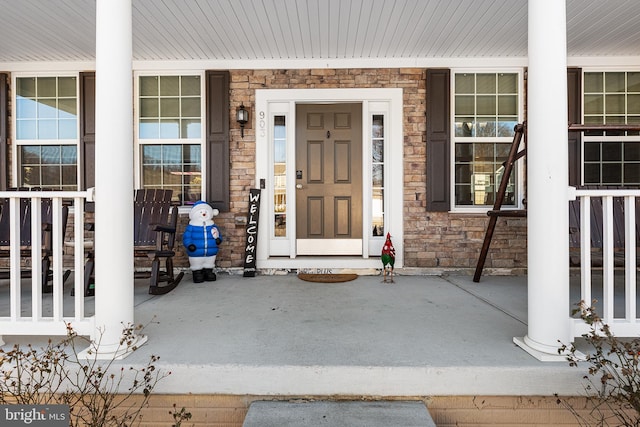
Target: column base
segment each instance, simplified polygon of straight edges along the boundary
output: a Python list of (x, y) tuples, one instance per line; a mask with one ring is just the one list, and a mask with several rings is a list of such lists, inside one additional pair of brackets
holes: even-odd
[[(535, 344), (526, 336), (524, 337), (514, 337), (512, 342), (538, 360), (545, 362), (567, 362), (567, 354), (558, 354), (557, 347), (544, 346), (540, 345), (532, 346)], [(580, 359), (584, 359), (586, 356), (580, 352), (576, 352), (575, 356)]]
[(129, 344), (100, 345), (99, 343), (92, 343), (90, 347), (82, 351), (78, 354), (78, 358), (86, 359), (105, 360), (122, 360), (132, 353), (138, 348), (148, 341), (148, 337), (144, 335), (136, 335)]

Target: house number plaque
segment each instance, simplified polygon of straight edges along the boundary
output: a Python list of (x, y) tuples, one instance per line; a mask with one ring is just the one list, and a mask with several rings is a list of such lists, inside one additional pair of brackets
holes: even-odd
[(264, 111), (260, 111), (259, 114), (259, 120), (258, 124), (259, 136), (261, 138), (265, 138), (266, 136), (266, 123), (265, 119), (266, 115)]

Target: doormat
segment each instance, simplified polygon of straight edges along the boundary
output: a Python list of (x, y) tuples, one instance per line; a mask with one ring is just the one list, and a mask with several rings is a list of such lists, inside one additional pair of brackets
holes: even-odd
[(356, 274), (317, 274), (301, 273), (297, 275), (299, 279), (310, 282), (327, 283), (334, 283), (351, 281), (357, 278), (359, 276)]

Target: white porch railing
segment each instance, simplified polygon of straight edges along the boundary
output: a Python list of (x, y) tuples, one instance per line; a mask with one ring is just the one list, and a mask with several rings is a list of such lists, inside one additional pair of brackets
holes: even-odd
[[(0, 198), (9, 200), (10, 227), (9, 286), (9, 310), (0, 314), (0, 344), (4, 335), (66, 335), (68, 322), (79, 335), (94, 335), (94, 316), (85, 316), (84, 284), (84, 202), (93, 200), (93, 189), (86, 191), (0, 191)], [(75, 296), (71, 305), (69, 297), (66, 302), (69, 306), (65, 307), (63, 284), (64, 271), (63, 258), (65, 232), (62, 228), (63, 212), (63, 200), (67, 203), (71, 201), (70, 209), (73, 213), (74, 234), (74, 256), (73, 263)], [(41, 199), (52, 199), (52, 264), (51, 262), (53, 293), (42, 294), (42, 234), (35, 230), (42, 230)], [(20, 233), (20, 199), (30, 199), (31, 203), (31, 268), (30, 288), (27, 279), (21, 278)]]
[[(601, 198), (602, 216), (602, 299), (599, 303), (598, 315), (608, 324), (615, 335), (621, 337), (636, 337), (640, 335), (640, 322), (637, 311), (637, 289), (636, 279), (637, 275), (636, 246), (636, 204), (640, 194), (640, 190), (612, 189), (595, 190), (589, 189), (576, 189), (570, 186), (570, 200), (580, 199), (580, 258), (581, 300), (590, 306), (593, 300), (592, 289), (592, 261), (591, 238), (592, 198)], [(614, 248), (614, 203), (622, 203), (620, 211), (624, 214), (623, 224), (618, 221), (618, 228), (624, 228), (624, 248)], [(574, 336), (578, 337), (589, 331), (589, 326), (580, 319), (572, 319), (574, 326)], [(618, 276), (624, 274), (622, 292), (619, 278), (616, 290), (616, 277), (615, 256), (624, 256), (624, 269), (618, 268)]]

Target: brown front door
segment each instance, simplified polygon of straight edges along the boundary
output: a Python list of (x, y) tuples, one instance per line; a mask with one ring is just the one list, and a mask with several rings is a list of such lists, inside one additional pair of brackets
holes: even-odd
[(362, 255), (362, 104), (306, 104), (297, 106), (296, 115), (296, 243), (298, 255)]

